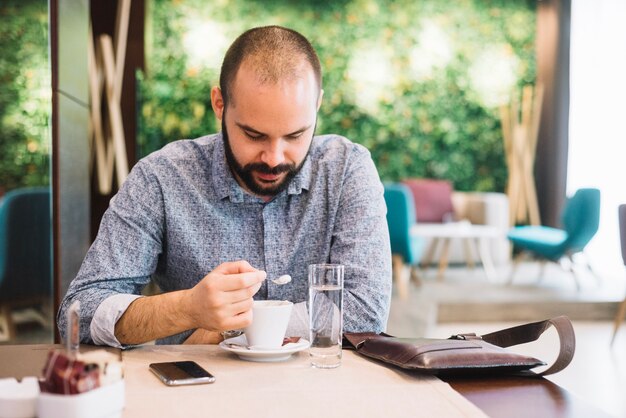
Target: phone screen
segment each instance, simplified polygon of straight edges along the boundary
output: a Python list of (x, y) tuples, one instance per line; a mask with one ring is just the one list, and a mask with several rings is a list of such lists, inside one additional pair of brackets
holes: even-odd
[(195, 362), (191, 361), (179, 361), (175, 362), (153, 363), (149, 365), (150, 370), (164, 383), (167, 385), (186, 385), (208, 383), (212, 383), (215, 381), (215, 377)]

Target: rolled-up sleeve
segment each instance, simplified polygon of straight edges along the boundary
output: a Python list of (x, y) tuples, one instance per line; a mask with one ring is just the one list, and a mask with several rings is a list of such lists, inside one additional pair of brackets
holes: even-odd
[(115, 334), (115, 324), (124, 313), (130, 304), (135, 300), (142, 296), (125, 294), (118, 294), (109, 297), (102, 302), (95, 311), (90, 327), (91, 337), (95, 345), (104, 345), (119, 348), (126, 348), (127, 346), (120, 343)]

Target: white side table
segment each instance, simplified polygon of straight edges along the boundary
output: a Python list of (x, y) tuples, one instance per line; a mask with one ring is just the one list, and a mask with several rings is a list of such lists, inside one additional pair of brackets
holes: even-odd
[(467, 221), (458, 221), (460, 222), (440, 223), (417, 223), (411, 229), (411, 233), (420, 236), (434, 239), (422, 262), (422, 267), (427, 267), (433, 260), (439, 241), (442, 240), (442, 249), (439, 257), (438, 280), (442, 280), (446, 269), (448, 265), (448, 254), (450, 241), (453, 239), (462, 239), (464, 242), (466, 258), (468, 266), (473, 267), (474, 263), (470, 253), (470, 247), (474, 245), (478, 250), (479, 257), (486, 276), (489, 281), (493, 281), (496, 274), (489, 246), (489, 239), (498, 238), (502, 236), (502, 232), (495, 227), (488, 225), (471, 224)]

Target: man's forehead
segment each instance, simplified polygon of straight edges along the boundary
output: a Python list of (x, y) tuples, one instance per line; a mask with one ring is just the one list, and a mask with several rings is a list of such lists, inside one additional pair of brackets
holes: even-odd
[(238, 87), (245, 86), (246, 89), (257, 88), (263, 88), (302, 81), (317, 84), (313, 70), (306, 61), (296, 62), (283, 68), (277, 68), (276, 66), (270, 65), (255, 58), (246, 58), (237, 71), (230, 87), (232, 99), (234, 99), (237, 93)]

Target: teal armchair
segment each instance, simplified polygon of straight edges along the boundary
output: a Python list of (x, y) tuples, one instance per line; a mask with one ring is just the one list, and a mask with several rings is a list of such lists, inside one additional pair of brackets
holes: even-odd
[[(543, 261), (559, 262), (565, 258), (568, 262), (568, 267), (575, 279), (577, 288), (581, 288), (573, 268), (574, 262), (572, 256), (577, 253), (581, 253), (598, 230), (600, 213), (600, 190), (593, 188), (583, 188), (578, 190), (566, 203), (561, 217), (562, 229), (543, 226), (522, 226), (511, 229), (507, 236), (516, 247), (522, 251), (515, 261), (509, 282), (512, 282), (516, 268), (524, 253), (530, 253)], [(586, 263), (586, 267), (591, 271), (590, 265)]]
[(384, 196), (387, 207), (387, 221), (390, 235), (391, 247), (394, 263), (394, 279), (405, 286), (406, 282), (404, 275), (405, 266), (409, 266), (411, 275), (414, 279), (418, 279), (418, 264), (424, 249), (425, 242), (424, 239), (411, 233), (411, 227), (417, 222), (413, 198), (411, 193), (407, 186), (397, 183), (385, 184)]
[[(52, 271), (51, 254), (51, 213), (50, 190), (46, 188), (24, 188), (10, 191), (0, 200), (0, 339), (10, 339), (14, 336), (15, 328), (11, 311), (15, 308), (33, 306), (51, 305)], [(38, 315), (44, 325), (48, 325), (44, 315)]]

